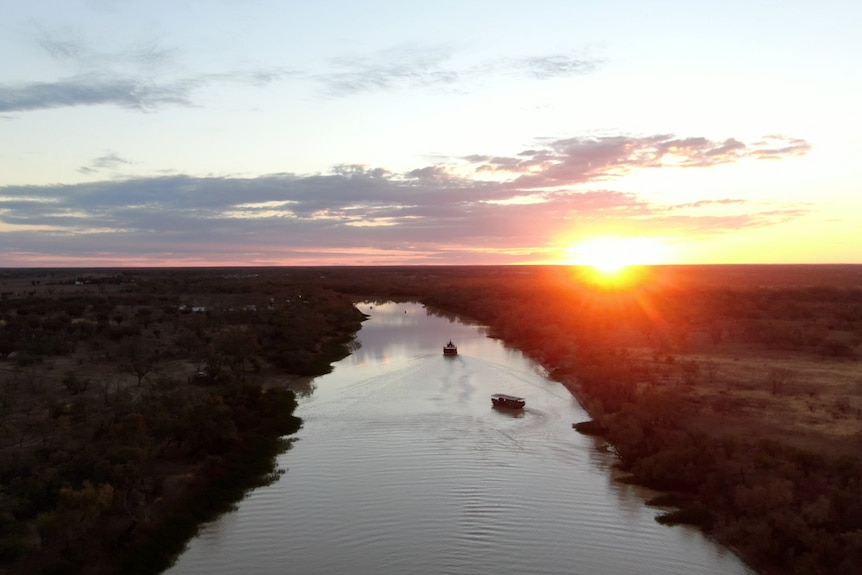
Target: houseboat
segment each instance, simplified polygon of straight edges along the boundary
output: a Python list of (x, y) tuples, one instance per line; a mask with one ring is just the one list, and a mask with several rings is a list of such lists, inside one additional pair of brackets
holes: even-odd
[(517, 409), (525, 408), (525, 399), (520, 397), (513, 396), (505, 394), (495, 394), (491, 396), (493, 407), (499, 407)]
[(443, 348), (443, 355), (450, 356), (458, 355), (457, 348), (455, 344), (450, 340)]

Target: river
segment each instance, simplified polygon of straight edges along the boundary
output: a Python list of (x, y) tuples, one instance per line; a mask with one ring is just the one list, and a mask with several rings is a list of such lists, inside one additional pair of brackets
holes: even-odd
[[(612, 457), (597, 449), (596, 440), (573, 431), (572, 423), (588, 417), (564, 386), (546, 378), (542, 369), (519, 352), (485, 336), (484, 329), (428, 312), (416, 303), (362, 304), (358, 308), (370, 316), (357, 335), (361, 346), (324, 375), (299, 388), (298, 414), (304, 422), (293, 447), (278, 459), (286, 473), (275, 484), (252, 491), (236, 510), (205, 526), (168, 573), (172, 575), (221, 574), (454, 574), (680, 574), (753, 574), (730, 552), (687, 527), (664, 527), (654, 520), (659, 510), (646, 506), (642, 489), (613, 481)], [(499, 410), (490, 406), (492, 393), (506, 393), (527, 398), (524, 411)], [(441, 348), (450, 338), (458, 345), (459, 355), (444, 358)]]

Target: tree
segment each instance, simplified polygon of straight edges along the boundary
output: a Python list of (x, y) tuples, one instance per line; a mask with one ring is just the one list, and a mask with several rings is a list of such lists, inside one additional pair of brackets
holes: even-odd
[(90, 381), (89, 379), (80, 379), (74, 371), (67, 371), (64, 376), (63, 381), (64, 386), (74, 395), (81, 393), (86, 390), (89, 385)]
[(114, 488), (109, 484), (102, 484), (95, 486), (88, 482), (84, 482), (82, 489), (74, 489), (70, 487), (65, 487), (60, 490), (57, 505), (54, 511), (40, 515), (37, 523), (42, 536), (48, 538), (61, 538), (66, 550), (75, 542), (83, 539), (86, 532), (100, 515), (112, 506), (114, 494)]
[(127, 345), (122, 352), (125, 357), (125, 360), (121, 367), (122, 370), (133, 375), (137, 378), (137, 387), (141, 387), (144, 378), (155, 369), (156, 363), (156, 357), (150, 353), (142, 352), (134, 345)]
[(260, 346), (255, 335), (242, 330), (232, 330), (223, 334), (214, 342), (215, 348), (225, 360), (229, 367), (237, 374), (240, 381), (244, 381), (246, 368), (246, 361), (259, 351)]

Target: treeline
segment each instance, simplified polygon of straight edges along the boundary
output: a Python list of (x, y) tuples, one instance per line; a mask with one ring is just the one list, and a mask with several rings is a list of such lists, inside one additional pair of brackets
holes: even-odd
[(70, 292), (55, 292), (48, 281), (0, 300), (0, 570), (7, 573), (156, 573), (167, 567), (202, 522), (230, 508), (247, 489), (278, 477), (273, 458), (289, 444), (280, 438), (296, 431), (301, 422), (292, 415), (296, 402), (292, 391), (263, 387), (263, 372), (272, 364), (293, 374), (325, 374), (333, 360), (343, 357), (363, 318), (346, 296), (320, 288), (317, 275), (286, 276), (284, 272), (236, 276), (212, 271), (131, 272), (109, 289), (81, 286)]

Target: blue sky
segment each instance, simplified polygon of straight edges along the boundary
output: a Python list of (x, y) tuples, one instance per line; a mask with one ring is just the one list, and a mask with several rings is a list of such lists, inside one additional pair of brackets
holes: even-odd
[(861, 4), (854, 2), (469, 2), (315, 2), (235, 1), (133, 2), (122, 0), (36, 1), (5, 6), (0, 33), (0, 172), (0, 266), (157, 265), (469, 264), (579, 262), (595, 257), (588, 247), (614, 237), (643, 263), (861, 262), (862, 154), (862, 73)]

